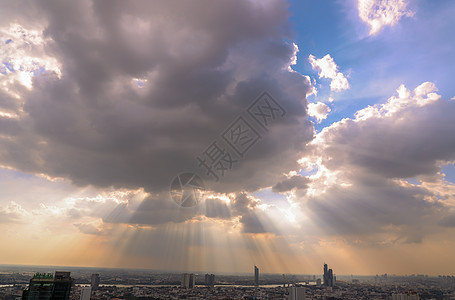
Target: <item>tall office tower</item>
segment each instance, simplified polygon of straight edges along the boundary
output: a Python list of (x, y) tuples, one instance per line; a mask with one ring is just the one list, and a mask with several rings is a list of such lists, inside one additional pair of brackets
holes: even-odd
[(92, 274), (91, 277), (91, 287), (92, 291), (94, 291), (98, 289), (99, 287), (100, 279), (100, 275), (98, 274)]
[(332, 269), (327, 270), (329, 269), (328, 268), (327, 264), (324, 264), (323, 284), (323, 285), (329, 287), (333, 287), (334, 283), (334, 278)]
[(328, 272), (328, 282), (327, 286), (332, 287), (333, 287), (333, 273), (332, 269), (329, 269)]
[(86, 287), (82, 287), (81, 291), (80, 300), (90, 300), (91, 294), (91, 290), (93, 289), (89, 286), (84, 286)]
[(23, 300), (68, 300), (70, 295), (71, 288), (73, 281), (70, 276), (70, 272), (64, 272), (56, 271), (54, 275), (50, 273), (46, 274), (40, 273), (36, 273), (30, 281), (29, 285), (24, 291), (22, 297)]
[(65, 272), (57, 271), (55, 272), (54, 281), (53, 300), (68, 300), (70, 295), (71, 288), (73, 281), (73, 280), (70, 276), (70, 272)]
[(215, 284), (215, 275), (213, 274), (205, 274), (205, 285), (208, 287), (213, 287)]
[(254, 266), (254, 285), (257, 286), (259, 285), (259, 270), (257, 266)]
[(193, 274), (186, 273), (182, 275), (182, 287), (187, 288), (187, 289), (194, 288), (195, 284), (195, 278), (194, 274)]
[(305, 289), (304, 287), (299, 287), (293, 286), (289, 288), (289, 292), (288, 299), (291, 300), (306, 300)]
[(30, 281), (29, 285), (23, 292), (22, 296), (22, 300), (47, 299), (51, 299), (52, 295), (54, 278), (52, 273), (36, 273)]
[(323, 284), (324, 286), (328, 286), (328, 268), (327, 264), (324, 263), (324, 267), (323, 280)]

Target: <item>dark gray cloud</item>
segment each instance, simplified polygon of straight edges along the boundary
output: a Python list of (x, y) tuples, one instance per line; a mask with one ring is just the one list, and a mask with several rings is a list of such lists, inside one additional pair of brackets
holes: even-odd
[(404, 187), (395, 182), (387, 180), (375, 175), (359, 175), (355, 178), (350, 178), (354, 184), (348, 188), (337, 185), (331, 187), (323, 193), (312, 199), (307, 204), (308, 212), (320, 227), (329, 234), (362, 236), (388, 232), (393, 234), (397, 228), (405, 235), (412, 232), (422, 224), (436, 225), (434, 217), (441, 213), (443, 205), (424, 200), (426, 197), (432, 195), (430, 191), (420, 187)]
[[(274, 184), (282, 174), (296, 168), (296, 160), (301, 157), (305, 144), (312, 139), (313, 127), (306, 119), (306, 95), (310, 83), (304, 76), (286, 69), (294, 54), (294, 47), (283, 39), (289, 36), (286, 2), (276, 0), (265, 3), (256, 1), (207, 1), (160, 3), (141, 1), (86, 1), (67, 3), (56, 1), (44, 1), (33, 3), (32, 15), (24, 26), (33, 26), (33, 20), (45, 29), (45, 37), (50, 39), (45, 46), (46, 55), (56, 58), (61, 64), (61, 79), (49, 72), (34, 78), (32, 90), (22, 92), (23, 110), (19, 119), (10, 120), (0, 130), (10, 138), (1, 140), (0, 163), (24, 171), (68, 178), (78, 185), (113, 186), (119, 188), (143, 188), (154, 193), (166, 191), (173, 177), (183, 171), (205, 171), (199, 168), (195, 159), (263, 91), (268, 91), (287, 111), (285, 118), (278, 120), (268, 132), (262, 131), (263, 137), (218, 184), (209, 185), (215, 190), (226, 192), (256, 189)], [(9, 15), (18, 15), (24, 12), (9, 3)], [(135, 83), (134, 78), (140, 78), (145, 85), (140, 89)], [(2, 94), (0, 103), (8, 103), (10, 96)], [(204, 178), (208, 183), (212, 178)]]
[(231, 207), (235, 215), (240, 215), (248, 213), (248, 212), (256, 207), (257, 203), (250, 197), (249, 198), (247, 193), (240, 193), (232, 200)]
[(78, 223), (73, 225), (78, 228), (82, 233), (96, 235), (102, 235), (103, 233), (103, 231), (99, 230), (97, 227), (92, 224), (91, 224)]
[(181, 208), (165, 195), (153, 197), (153, 196), (148, 197), (141, 201), (137, 201), (131, 200), (127, 202), (119, 204), (103, 217), (103, 221), (107, 223), (126, 223), (144, 225), (157, 225), (169, 222), (180, 223), (195, 218), (203, 213), (202, 206), (198, 206), (187, 208)]
[(266, 232), (278, 234), (277, 230), (271, 222), (266, 213), (262, 210), (258, 208), (258, 201), (250, 196), (246, 193), (239, 193), (231, 203), (231, 211), (232, 215), (240, 217), (239, 221), (242, 226), (242, 232), (247, 233), (266, 233)]
[(265, 227), (263, 221), (261, 221), (255, 213), (250, 213), (241, 216), (240, 221), (242, 223), (243, 227), (243, 232), (248, 233), (263, 233), (268, 232)]
[[(258, 208), (258, 200), (250, 196), (246, 193), (241, 193), (230, 199), (230, 203), (217, 198), (209, 198), (205, 200), (203, 204), (194, 207), (182, 208), (168, 198), (165, 194), (147, 197), (143, 200), (139, 200), (133, 198), (108, 209), (109, 212), (102, 217), (103, 222), (107, 223), (134, 224), (142, 226), (152, 226), (157, 228), (161, 228), (165, 227), (167, 223), (183, 223), (189, 221), (199, 220), (203, 217), (228, 221), (238, 217), (243, 233), (263, 233), (268, 232), (276, 234), (280, 234), (271, 222), (266, 212)], [(96, 216), (94, 212), (86, 214), (92, 216)], [(75, 212), (73, 208), (70, 212), (73, 216)]]
[(447, 215), (442, 218), (441, 219), (439, 223), (441, 226), (448, 227), (455, 227), (455, 212), (451, 211), (450, 211), (448, 215)]
[(272, 191), (276, 193), (281, 193), (290, 191), (293, 189), (298, 189), (302, 190), (307, 188), (310, 181), (307, 177), (304, 177), (300, 175), (294, 175), (279, 182), (272, 187)]
[(205, 215), (210, 218), (230, 219), (231, 217), (231, 212), (229, 207), (226, 203), (225, 201), (216, 198), (214, 199), (207, 199), (205, 202), (206, 210)]
[(322, 156), (324, 165), (333, 170), (356, 167), (361, 168), (365, 172), (372, 172), (388, 178), (410, 178), (421, 175), (432, 175), (439, 171), (441, 163), (455, 160), (455, 139), (453, 134), (455, 127), (455, 120), (452, 116), (455, 112), (455, 102), (441, 100), (423, 107), (410, 107), (401, 111), (390, 117), (382, 118), (371, 118), (358, 122), (348, 119), (340, 126), (330, 129), (329, 134), (325, 135), (325, 150)]

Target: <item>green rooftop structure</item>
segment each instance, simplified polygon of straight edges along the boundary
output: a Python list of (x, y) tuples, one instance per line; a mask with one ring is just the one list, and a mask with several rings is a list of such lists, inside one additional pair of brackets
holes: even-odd
[(70, 295), (71, 288), (73, 280), (70, 276), (70, 272), (64, 272), (58, 271), (54, 274), (50, 273), (36, 273), (30, 281), (29, 285), (24, 291), (22, 296), (22, 300), (68, 300)]

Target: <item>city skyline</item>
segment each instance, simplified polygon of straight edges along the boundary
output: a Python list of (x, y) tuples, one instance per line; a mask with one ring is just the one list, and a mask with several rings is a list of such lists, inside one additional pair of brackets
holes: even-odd
[(320, 274), (324, 262), (337, 274), (404, 274), (454, 275), (455, 225), (455, 76), (454, 1), (408, 0), (222, 0), (215, 2), (203, 0), (155, 3), (139, 0), (109, 2), (85, 0), (75, 2), (7, 0), (0, 4), (0, 239), (0, 264), (72, 266), (142, 269), (209, 273), (250, 273), (256, 265), (262, 274)]
[[(254, 285), (252, 276), (221, 276), (219, 284), (213, 285), (212, 274), (206, 274), (198, 279), (196, 274), (179, 274), (183, 276), (159, 273), (122, 271), (101, 271), (102, 284), (97, 289), (92, 290), (93, 285), (89, 285), (93, 275), (90, 270), (75, 270), (75, 277), (71, 276), (69, 271), (56, 271), (55, 274), (39, 272), (34, 274), (32, 279), (23, 272), (27, 269), (22, 269), (18, 272), (2, 269), (0, 281), (10, 283), (0, 285), (0, 297), (28, 299), (37, 298), (68, 299), (72, 300), (132, 297), (142, 298), (147, 297), (157, 299), (181, 298), (208, 299), (219, 297), (226, 298), (241, 298), (249, 297), (257, 299), (310, 299), (330, 297), (341, 299), (368, 299), (372, 297), (382, 299), (437, 299), (453, 298), (455, 289), (455, 276), (446, 276), (430, 277), (422, 275), (412, 276), (388, 276), (384, 274), (380, 276), (357, 278), (351, 277), (347, 280), (338, 281), (332, 286), (328, 286), (322, 283), (320, 277), (316, 281), (316, 276), (290, 276), (287, 284), (280, 275), (265, 275), (260, 286)], [(327, 265), (324, 265), (324, 272), (327, 273)], [(193, 286), (190, 282), (197, 283)]]

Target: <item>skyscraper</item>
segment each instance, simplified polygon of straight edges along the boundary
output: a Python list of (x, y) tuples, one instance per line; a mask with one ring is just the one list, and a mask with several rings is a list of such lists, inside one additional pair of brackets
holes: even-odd
[(55, 274), (54, 279), (54, 283), (52, 299), (55, 300), (65, 300), (69, 299), (71, 288), (73, 281), (73, 280), (70, 276), (70, 272), (66, 272), (56, 271)]
[(303, 287), (299, 287), (293, 286), (289, 288), (289, 292), (288, 299), (291, 300), (304, 300), (306, 299), (305, 288)]
[(327, 264), (324, 264), (323, 284), (323, 285), (329, 287), (333, 287), (334, 282), (334, 278), (332, 269), (328, 269), (328, 268)]
[(205, 274), (205, 285), (209, 287), (213, 287), (215, 283), (215, 275), (213, 274)]
[(182, 287), (187, 288), (187, 289), (194, 288), (195, 284), (195, 278), (194, 274), (190, 274), (186, 273), (182, 275)]
[(332, 287), (333, 287), (333, 273), (332, 269), (329, 269), (328, 272), (328, 282), (327, 286)]
[(98, 289), (99, 287), (100, 278), (99, 274), (92, 274), (91, 277), (91, 287), (92, 291), (94, 291)]
[(73, 280), (70, 276), (70, 272), (66, 272), (56, 271), (54, 276), (52, 273), (36, 273), (30, 281), (29, 285), (24, 291), (22, 297), (23, 300), (67, 300), (69, 299), (72, 284)]
[(82, 287), (81, 291), (80, 300), (90, 300), (91, 294), (91, 290), (93, 289), (89, 286), (84, 286), (86, 287)]
[(254, 266), (254, 285), (257, 286), (259, 285), (259, 270), (257, 266)]
[(326, 286), (327, 286), (328, 280), (328, 268), (327, 264), (324, 263), (323, 276), (323, 285)]
[(23, 292), (22, 296), (22, 300), (43, 299), (51, 299), (53, 290), (53, 283), (54, 279), (52, 273), (36, 273), (30, 281), (29, 285)]

